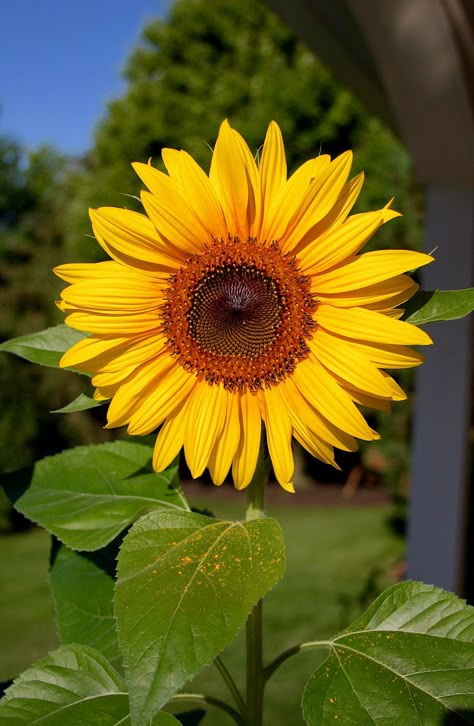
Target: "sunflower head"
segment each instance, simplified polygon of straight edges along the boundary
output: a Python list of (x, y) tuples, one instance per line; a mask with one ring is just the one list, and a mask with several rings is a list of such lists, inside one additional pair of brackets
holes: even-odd
[(62, 293), (60, 304), (69, 325), (90, 334), (65, 353), (60, 364), (92, 374), (96, 400), (110, 401), (107, 427), (127, 425), (130, 434), (146, 434), (158, 429), (153, 459), (156, 471), (166, 468), (182, 447), (192, 476), (199, 477), (207, 466), (215, 483), (222, 484), (230, 469), (237, 489), (248, 486), (255, 470), (263, 425), (275, 475), (282, 487), (293, 492), (293, 437), (317, 458), (336, 467), (333, 449), (356, 450), (356, 438), (368, 440), (379, 438), (360, 413), (358, 403), (384, 410), (406, 396), (386, 370), (420, 365), (423, 356), (406, 346), (431, 343), (425, 332), (401, 320), (400, 306), (418, 287), (405, 273), (431, 261), (431, 256), (409, 251), (383, 251), (360, 254), (360, 250), (381, 225), (399, 215), (388, 206), (376, 211), (349, 215), (362, 187), (363, 175), (349, 179), (352, 156), (349, 151), (333, 160), (325, 154), (309, 160), (288, 177), (281, 131), (274, 121), (269, 126), (258, 164), (243, 139), (226, 121), (221, 126), (207, 175), (185, 151), (163, 149), (166, 174), (147, 164), (133, 164), (147, 191), (142, 191), (143, 214), (113, 207), (90, 211), (94, 235), (111, 259), (101, 263), (60, 265), (54, 272), (70, 284)]

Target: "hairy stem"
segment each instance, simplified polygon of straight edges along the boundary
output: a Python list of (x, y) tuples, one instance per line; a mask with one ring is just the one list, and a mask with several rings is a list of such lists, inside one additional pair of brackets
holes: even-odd
[[(246, 627), (247, 663), (247, 710), (248, 726), (263, 726), (263, 693), (265, 685), (263, 663), (262, 614), (262, 599), (254, 607), (248, 618)], [(247, 521), (264, 517), (264, 497), (270, 469), (270, 464), (266, 449), (266, 443), (263, 436), (255, 473), (248, 489), (248, 503), (246, 515)]]

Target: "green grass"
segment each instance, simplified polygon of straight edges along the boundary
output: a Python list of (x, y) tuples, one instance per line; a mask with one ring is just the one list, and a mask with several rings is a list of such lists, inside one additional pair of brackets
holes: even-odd
[[(269, 509), (268, 515), (277, 517), (283, 528), (287, 549), (287, 572), (285, 577), (267, 597), (264, 604), (265, 654), (267, 662), (287, 648), (300, 642), (327, 638), (345, 626), (360, 613), (383, 587), (389, 584), (388, 573), (402, 556), (404, 543), (386, 527), (389, 507), (316, 509), (292, 506)], [(22, 534), (0, 537), (0, 586), (2, 594), (0, 601), (0, 680), (11, 677), (58, 645), (47, 581), (49, 543), (47, 535), (39, 529)], [(323, 657), (323, 653), (311, 651), (290, 658), (277, 672), (268, 684), (266, 725), (297, 726), (302, 723), (299, 705), (304, 684)], [(242, 518), (242, 497), (237, 493), (231, 500), (202, 497), (193, 500), (193, 505), (210, 508), (221, 518)], [(209, 667), (185, 690), (199, 691), (227, 699), (226, 688), (215, 668)], [(224, 661), (233, 674), (242, 674), (244, 665), (243, 633), (223, 653)], [(203, 722), (203, 726), (231, 726), (232, 720), (216, 709), (211, 709)], [(239, 686), (243, 687), (242, 677), (236, 676)]]
[(34, 529), (18, 534), (1, 534), (0, 539), (0, 644), (0, 680), (4, 681), (13, 677), (37, 660), (59, 645), (54, 621), (53, 606), (48, 583), (48, 565), (50, 538), (47, 533), (39, 529)]

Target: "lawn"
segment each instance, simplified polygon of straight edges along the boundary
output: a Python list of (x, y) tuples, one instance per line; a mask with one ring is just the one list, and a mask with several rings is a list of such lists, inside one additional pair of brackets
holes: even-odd
[[(390, 510), (388, 505), (368, 507), (303, 508), (292, 504), (288, 507), (269, 507), (268, 515), (278, 517), (283, 529), (287, 548), (287, 572), (285, 578), (266, 598), (264, 607), (265, 629), (265, 656), (269, 661), (281, 651), (299, 642), (326, 638), (342, 628), (361, 611), (382, 588), (390, 583), (390, 572), (403, 555), (403, 541), (391, 532), (386, 523)], [(0, 586), (2, 594), (0, 601), (0, 681), (10, 678), (57, 646), (53, 609), (48, 589), (48, 569), (49, 538), (43, 531), (35, 529), (21, 534), (2, 536), (0, 540)], [(267, 692), (268, 704), (266, 723), (285, 726), (302, 724), (299, 705), (303, 685), (323, 656), (312, 650), (291, 658), (277, 672), (269, 683)], [(232, 499), (202, 496), (192, 504), (211, 509), (220, 517), (233, 519), (242, 516), (233, 503), (243, 501), (237, 493)], [(211, 666), (186, 689), (227, 698), (225, 688), (217, 671)], [(224, 653), (223, 660), (234, 675), (243, 671), (243, 640), (240, 634)], [(211, 709), (203, 722), (203, 726), (230, 726), (233, 722), (219, 711)]]

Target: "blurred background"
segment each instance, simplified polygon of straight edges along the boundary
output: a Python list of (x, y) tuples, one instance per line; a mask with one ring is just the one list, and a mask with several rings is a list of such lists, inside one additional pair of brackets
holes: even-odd
[[(393, 196), (404, 217), (384, 227), (370, 244), (379, 247), (419, 248), (424, 197), (415, 177), (410, 157), (402, 143), (339, 82), (328, 69), (264, 3), (247, 0), (237, 3), (230, 0), (179, 0), (174, 4), (145, 2), (86, 2), (79, 5), (48, 2), (40, 7), (24, 0), (1, 10), (6, 43), (2, 47), (5, 92), (0, 98), (0, 337), (4, 340), (63, 321), (54, 304), (61, 285), (50, 271), (53, 266), (69, 261), (101, 260), (102, 250), (92, 238), (87, 210), (92, 206), (113, 205), (140, 208), (136, 198), (141, 186), (129, 162), (151, 158), (159, 165), (162, 146), (187, 149), (207, 170), (220, 122), (227, 116), (256, 152), (261, 144), (269, 121), (275, 118), (284, 134), (290, 170), (321, 152), (336, 155), (349, 148), (355, 149), (354, 174), (365, 169), (366, 180), (357, 210), (380, 208)], [(103, 410), (61, 416), (49, 414), (72, 400), (85, 383), (76, 376), (33, 366), (2, 354), (0, 368), (3, 403), (0, 421), (0, 468), (5, 472), (72, 445), (102, 440), (112, 434), (102, 431)], [(396, 416), (382, 418), (376, 425), (390, 428), (390, 435), (381, 436), (385, 444), (367, 446), (362, 455), (366, 470), (393, 487), (403, 486), (407, 455), (405, 448), (409, 425), (409, 406), (396, 406)], [(318, 467), (313, 476), (323, 481), (334, 478), (331, 469)], [(410, 373), (402, 381), (410, 388)]]
[[(349, 148), (355, 151), (353, 175), (364, 169), (367, 178), (355, 211), (381, 208), (392, 196), (403, 217), (383, 227), (368, 248), (422, 248), (431, 209), (441, 210), (451, 189), (472, 190), (472, 177), (465, 173), (473, 143), (466, 138), (472, 121), (472, 12), (463, 0), (383, 0), (376, 4), (362, 0), (263, 3), (257, 0), (84, 0), (80, 3), (21, 0), (0, 7), (0, 330), (0, 341), (63, 322), (54, 304), (61, 285), (50, 269), (64, 262), (102, 260), (100, 246), (92, 239), (87, 208), (108, 205), (138, 208), (139, 183), (129, 162), (160, 159), (161, 147), (185, 148), (207, 170), (220, 122), (227, 117), (256, 153), (272, 118), (282, 127), (290, 170), (321, 151), (334, 156)], [(408, 403), (394, 404), (393, 414), (372, 413), (371, 423), (381, 434), (381, 442), (362, 443), (360, 453), (340, 457), (341, 474), (298, 453), (297, 499), (282, 514), (292, 547), (293, 579), (270, 600), (269, 628), (282, 633), (287, 622), (297, 626), (289, 644), (296, 641), (309, 621), (313, 637), (324, 636), (345, 625), (384, 586), (403, 575), (407, 502), (414, 481), (410, 473), (414, 376), (410, 370), (396, 376), (409, 395)], [(65, 415), (49, 413), (71, 402), (85, 387), (85, 379), (69, 373), (34, 366), (12, 356), (0, 354), (0, 471), (13, 470), (74, 445), (102, 442), (125, 432), (104, 432), (104, 408)], [(0, 513), (0, 544), (5, 592), (0, 620), (9, 643), (0, 661), (0, 679), (9, 677), (54, 646), (56, 637), (46, 581), (48, 543), (45, 533), (13, 534), (28, 525), (3, 502)], [(442, 387), (455, 413), (444, 411), (460, 448), (451, 452), (458, 466), (450, 466), (452, 518), (445, 538), (454, 544), (444, 574), (439, 570), (423, 579), (460, 590), (466, 588), (466, 532), (472, 328), (455, 328), (456, 351), (465, 351), (456, 371), (457, 398), (450, 393), (448, 379), (432, 388), (441, 368), (429, 369), (423, 395), (427, 401)], [(430, 495), (419, 485), (411, 549), (422, 557), (416, 568), (437, 557), (433, 542), (442, 539), (437, 516), (447, 517), (449, 508), (432, 471)], [(441, 287), (472, 286), (472, 196), (463, 204), (456, 195), (448, 217), (452, 246), (439, 254), (450, 258), (457, 243), (464, 251), (447, 284), (434, 280)], [(324, 552), (315, 574), (319, 598), (326, 601), (317, 634), (314, 630), (313, 602), (296, 610), (285, 594), (297, 588), (299, 605), (305, 600), (307, 577), (304, 557), (308, 550)], [(414, 438), (418, 451), (429, 434), (430, 452), (445, 484), (436, 456), (450, 460), (447, 432), (426, 430), (432, 411), (418, 398), (425, 415), (422, 431)], [(202, 506), (223, 507), (221, 514), (238, 516), (235, 492), (227, 485), (218, 505), (210, 487), (191, 490)], [(441, 87), (431, 60), (455, 48), (457, 65)], [(470, 99), (470, 116), (446, 100), (457, 90), (453, 78), (461, 83), (460, 97)], [(308, 501), (317, 505), (306, 541), (299, 540)], [(443, 30), (451, 23), (447, 50), (437, 45)], [(424, 244), (429, 252), (439, 243), (437, 233)], [(275, 648), (285, 645), (284, 635), (275, 635)], [(277, 493), (269, 506), (280, 506)], [(453, 364), (453, 342), (447, 343)], [(455, 154), (460, 144), (466, 158)], [(430, 229), (440, 229), (433, 216)], [(415, 540), (421, 530), (424, 546)], [(438, 122), (447, 135), (439, 137)], [(433, 511), (426, 517), (428, 498)], [(471, 218), (469, 230), (461, 220)]]

